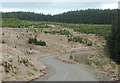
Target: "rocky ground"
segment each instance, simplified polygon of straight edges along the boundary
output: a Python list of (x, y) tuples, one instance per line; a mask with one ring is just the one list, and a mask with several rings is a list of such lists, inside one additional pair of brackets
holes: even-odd
[(45, 74), (46, 66), (39, 62), (31, 60), (32, 59), (27, 58), (27, 56), (21, 51), (19, 49), (13, 48), (7, 45), (1, 44), (0, 45), (1, 45), (3, 50), (2, 51), (2, 57), (3, 55), (2, 59), (2, 63), (1, 64), (3, 68), (1, 69), (3, 69), (2, 76), (3, 80), (12, 81), (16, 81), (29, 80), (33, 80), (31, 79), (36, 78), (44, 75)]

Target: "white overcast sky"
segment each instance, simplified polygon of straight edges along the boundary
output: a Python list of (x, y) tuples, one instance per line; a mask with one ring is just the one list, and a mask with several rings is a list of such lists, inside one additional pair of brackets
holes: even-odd
[(120, 0), (0, 0), (3, 2), (116, 2), (120, 1)]
[[(20, 5), (19, 3), (16, 7), (16, 4), (8, 6), (10, 4), (7, 3), (5, 6), (5, 3), (4, 4), (0, 3), (0, 12), (2, 11), (3, 12), (19, 11), (29, 11), (37, 13), (52, 14), (56, 14), (68, 11), (72, 10), (70, 9), (61, 8), (61, 6), (59, 9), (59, 6), (55, 8), (54, 7), (52, 8), (51, 9), (46, 7), (47, 6), (43, 7), (45, 6), (39, 7), (38, 5), (38, 8), (37, 5), (33, 5), (32, 7), (28, 5), (28, 7), (27, 6), (27, 5), (18, 6)], [(98, 3), (97, 5), (95, 4), (91, 5), (96, 8), (97, 8), (97, 7), (101, 9), (114, 9), (118, 8), (118, 3), (120, 0), (0, 0), (0, 2), (2, 1), (3, 2), (104, 2), (106, 3), (105, 4), (99, 5)], [(23, 8), (24, 6), (27, 7), (27, 8)], [(107, 3), (106, 2), (110, 2), (111, 3)], [(50, 7), (52, 6), (51, 3), (50, 4), (51, 6)], [(82, 7), (81, 5), (79, 8)], [(78, 6), (76, 5), (75, 5), (76, 7)], [(37, 8), (36, 10), (36, 6)], [(28, 8), (29, 7), (29, 10)]]

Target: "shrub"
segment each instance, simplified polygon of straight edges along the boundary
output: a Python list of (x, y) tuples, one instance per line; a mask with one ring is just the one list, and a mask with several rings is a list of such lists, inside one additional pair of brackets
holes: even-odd
[(88, 46), (92, 46), (92, 42), (90, 41), (88, 42), (87, 43)]
[(91, 61), (90, 60), (86, 60), (86, 63), (87, 65), (91, 65)]
[(82, 42), (85, 44), (89, 45), (87, 46), (92, 46), (92, 41), (88, 40), (90, 39), (84, 38)]
[(49, 26), (47, 25), (43, 26), (46, 28), (49, 28)]
[(37, 41), (36, 43), (35, 41), (35, 45), (37, 45), (46, 46), (46, 42), (42, 41)]
[(18, 39), (18, 36), (17, 37)]
[(36, 34), (34, 38), (35, 38), (36, 40), (37, 36)]
[(32, 48), (29, 49), (32, 50)]
[(2, 44), (4, 44), (5, 43), (2, 39)]
[(34, 38), (29, 38), (28, 43), (30, 44), (34, 43), (33, 44), (37, 45), (46, 46), (46, 42), (39, 40), (41, 41), (37, 41), (36, 37)]
[(82, 38), (79, 36), (75, 37), (73, 37), (73, 41), (75, 42), (79, 42), (82, 43)]
[(27, 33), (29, 32), (27, 31), (26, 31)]
[(30, 43), (36, 43), (37, 41), (37, 39), (35, 38), (29, 38), (28, 43), (32, 44)]
[(38, 31), (41, 32), (43, 31), (43, 28), (38, 28)]
[(21, 28), (20, 24), (19, 26), (18, 24), (18, 28)]
[(73, 57), (74, 56), (70, 55), (70, 59), (73, 59)]
[(45, 31), (43, 32), (46, 34), (49, 32)]
[(38, 32), (36, 31), (38, 30), (34, 29), (34, 33)]
[(68, 42), (72, 41), (72, 38), (68, 38)]

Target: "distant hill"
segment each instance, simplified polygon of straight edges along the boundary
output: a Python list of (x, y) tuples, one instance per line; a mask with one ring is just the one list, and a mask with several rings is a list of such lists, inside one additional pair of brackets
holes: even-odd
[(50, 21), (55, 22), (70, 23), (77, 23), (81, 24), (79, 23), (88, 24), (111, 24), (118, 15), (118, 9), (114, 9), (112, 10), (108, 9), (104, 10), (96, 9), (88, 9), (86, 10), (80, 10), (65, 12), (61, 14), (54, 15), (52, 16), (53, 15), (48, 15), (40, 14), (32, 12), (10, 12), (2, 13), (2, 18), (16, 18), (22, 20), (37, 21)]

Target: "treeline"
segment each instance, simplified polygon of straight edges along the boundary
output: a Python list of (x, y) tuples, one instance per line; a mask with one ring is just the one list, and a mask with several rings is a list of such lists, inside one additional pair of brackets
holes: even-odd
[(118, 17), (118, 9), (114, 9), (112, 10), (108, 9), (104, 10), (96, 9), (89, 9), (87, 10), (81, 10), (73, 11), (65, 12), (61, 14), (54, 15), (52, 16), (53, 15), (48, 15), (40, 14), (32, 12), (12, 12), (2, 13), (2, 18), (16, 18), (22, 20), (37, 21), (50, 21), (55, 22), (70, 23), (76, 23), (91, 24), (112, 24), (112, 23), (116, 17), (117, 15)]
[(33, 12), (8, 12), (6, 13), (2, 13), (2, 18), (16, 18), (22, 20), (35, 21), (49, 21), (51, 19), (51, 15), (38, 14)]

